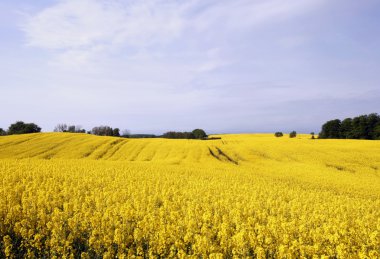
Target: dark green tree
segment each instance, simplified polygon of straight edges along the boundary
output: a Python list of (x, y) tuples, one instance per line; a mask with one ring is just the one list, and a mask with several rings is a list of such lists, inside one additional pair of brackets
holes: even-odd
[(283, 133), (281, 132), (275, 132), (274, 136), (275, 134), (275, 137), (282, 137), (283, 135)]
[(113, 131), (113, 136), (119, 137), (120, 135), (120, 129), (118, 128), (114, 128)]
[(380, 123), (379, 123), (375, 126), (373, 134), (375, 140), (380, 140)]
[(380, 123), (380, 116), (374, 113), (367, 115), (367, 132), (366, 139), (376, 139), (377, 133), (375, 133), (375, 129)]
[(289, 137), (291, 138), (295, 138), (297, 135), (296, 131), (293, 131), (289, 133)]
[(353, 127), (352, 118), (346, 118), (341, 122), (340, 131), (340, 137), (346, 139), (354, 138), (353, 137), (352, 133)]
[(341, 135), (341, 121), (338, 119), (334, 119), (336, 120), (331, 120), (327, 122), (322, 126), (322, 130), (319, 135), (321, 139), (322, 138), (334, 138), (339, 139)]
[(165, 133), (161, 136), (164, 138), (175, 139), (195, 139), (195, 137), (193, 133), (191, 132), (180, 132), (170, 131)]
[(378, 139), (379, 130), (378, 127), (380, 124), (380, 117), (377, 113), (372, 113), (368, 115), (362, 115), (352, 118), (346, 118), (341, 122), (337, 119), (326, 122), (322, 127), (322, 130), (320, 134), (320, 138), (333, 138), (356, 139)]
[(0, 129), (0, 136), (2, 136), (6, 135), (6, 131), (1, 128)]
[(7, 132), (9, 135), (18, 134), (24, 134), (41, 132), (41, 128), (35, 124), (33, 123), (25, 123), (21, 121), (17, 121), (16, 123), (10, 125)]
[(194, 129), (192, 132), (192, 133), (194, 137), (194, 138), (198, 139), (202, 139), (207, 138), (207, 136), (206, 132), (202, 129)]

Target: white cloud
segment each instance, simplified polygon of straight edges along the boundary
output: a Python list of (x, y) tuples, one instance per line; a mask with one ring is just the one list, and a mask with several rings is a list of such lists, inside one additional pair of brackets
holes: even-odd
[(255, 1), (249, 0), (221, 1), (181, 1), (140, 0), (129, 1), (113, 0), (109, 1), (91, 0), (61, 0), (56, 4), (46, 8), (31, 16), (23, 27), (27, 37), (28, 45), (38, 47), (56, 50), (76, 49), (81, 51), (85, 51), (99, 45), (110, 47), (126, 45), (142, 48), (156, 44), (166, 44), (179, 37), (188, 38), (192, 36), (187, 34), (196, 31), (204, 33), (218, 33), (219, 29), (229, 29), (233, 30), (266, 22), (277, 21), (282, 18), (287, 18), (299, 13), (304, 12), (325, 0), (313, 0), (309, 1), (299, 0), (286, 1), (280, 0), (259, 0)]
[(117, 1), (81, 0), (65, 0), (43, 10), (35, 15), (31, 16), (23, 28), (26, 33), (29, 46), (40, 47), (50, 49), (78, 49), (82, 50), (99, 45), (130, 44), (128, 45), (144, 46), (169, 40), (176, 36), (181, 29), (181, 19), (178, 17), (177, 8), (170, 5), (165, 5), (160, 9), (155, 1), (148, 1), (130, 2), (127, 4)]
[[(187, 1), (169, 0), (107, 0), (57, 0), (54, 4), (30, 15), (23, 27), (29, 48), (40, 48), (48, 53), (49, 74), (55, 74), (54, 78), (46, 81), (47, 88), (54, 84), (54, 91), (64, 103), (74, 103), (72, 110), (89, 107), (85, 118), (91, 114), (101, 114), (98, 118), (107, 118), (108, 114), (119, 113), (129, 118), (145, 120), (136, 115), (144, 114), (159, 125), (161, 118), (173, 121), (181, 121), (183, 114), (196, 118), (201, 114), (211, 122), (218, 112), (221, 124), (228, 122), (225, 116), (234, 119), (238, 115), (244, 119), (264, 109), (267, 103), (281, 103), (298, 98), (306, 99), (326, 90), (321, 86), (312, 91), (304, 91), (305, 87), (313, 87), (309, 79), (303, 81), (298, 78), (308, 68), (293, 55), (278, 49), (295, 48), (307, 42), (307, 37), (294, 31), (283, 32), (283, 23), (293, 26), (303, 14), (310, 13), (327, 0), (191, 0)], [(273, 89), (272, 84), (289, 85), (289, 89)]]

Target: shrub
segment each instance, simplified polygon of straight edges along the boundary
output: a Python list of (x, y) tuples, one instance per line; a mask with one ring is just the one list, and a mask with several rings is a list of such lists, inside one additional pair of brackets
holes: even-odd
[(275, 135), (275, 137), (282, 137), (283, 135), (283, 133), (281, 132), (277, 132), (273, 135)]
[(297, 135), (296, 131), (293, 131), (289, 133), (289, 137), (291, 138), (295, 138)]

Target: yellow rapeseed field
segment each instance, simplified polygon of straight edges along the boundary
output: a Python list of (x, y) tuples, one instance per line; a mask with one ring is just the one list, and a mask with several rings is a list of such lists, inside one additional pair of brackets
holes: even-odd
[(126, 139), (67, 133), (42, 133), (0, 137), (0, 257), (91, 258), (253, 258), (380, 258), (380, 141), (348, 140), (312, 140), (305, 134), (291, 140), (288, 136), (276, 138), (271, 134), (253, 134), (221, 135), (219, 140)]

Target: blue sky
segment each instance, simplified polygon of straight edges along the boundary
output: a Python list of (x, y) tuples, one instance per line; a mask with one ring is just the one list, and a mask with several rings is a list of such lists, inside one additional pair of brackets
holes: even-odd
[(46, 131), (51, 131), (58, 122), (79, 125), (87, 129), (100, 125), (129, 129), (132, 133), (160, 133), (170, 130), (190, 130), (203, 127), (207, 132), (218, 133), (291, 131), (304, 132), (319, 131), (321, 124), (330, 119), (350, 117), (380, 111), (380, 1), (334, 0), (232, 0), (146, 1), (112, 0), (108, 1), (86, 0), (39, 0), (29, 1), (1, 0), (0, 5), (0, 81), (0, 127), (5, 128), (15, 121), (35, 122)]

